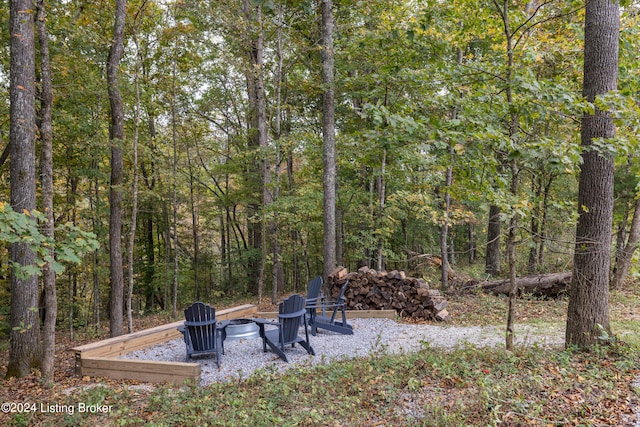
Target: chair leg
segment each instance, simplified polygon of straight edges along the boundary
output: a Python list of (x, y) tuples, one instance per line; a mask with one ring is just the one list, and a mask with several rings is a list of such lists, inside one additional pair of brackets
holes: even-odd
[(275, 353), (283, 360), (288, 363), (289, 362), (283, 350), (277, 345), (271, 342), (272, 341), (267, 341), (267, 343), (273, 351)]
[(306, 349), (309, 354), (314, 355), (315, 355), (315, 352), (308, 342), (302, 341), (300, 343), (302, 347)]

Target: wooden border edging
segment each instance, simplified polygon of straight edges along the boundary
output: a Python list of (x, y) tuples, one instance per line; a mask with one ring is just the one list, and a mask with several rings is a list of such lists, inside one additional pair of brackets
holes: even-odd
[[(116, 379), (133, 379), (148, 382), (171, 382), (181, 384), (192, 379), (197, 384), (200, 379), (200, 365), (196, 363), (147, 361), (118, 359), (117, 357), (130, 352), (182, 337), (177, 328), (183, 324), (184, 320), (174, 322), (162, 325), (76, 347), (69, 349), (75, 353), (75, 374), (82, 376), (98, 376)], [(217, 311), (216, 319), (223, 320), (254, 316), (257, 311), (257, 307), (251, 303)]]
[(196, 385), (199, 383), (201, 374), (201, 365), (197, 363), (173, 362), (168, 362), (145, 360), (131, 360), (108, 357), (86, 357), (82, 359), (82, 375), (93, 377), (107, 377), (114, 380), (127, 379), (153, 383), (166, 382), (182, 385), (191, 382)]

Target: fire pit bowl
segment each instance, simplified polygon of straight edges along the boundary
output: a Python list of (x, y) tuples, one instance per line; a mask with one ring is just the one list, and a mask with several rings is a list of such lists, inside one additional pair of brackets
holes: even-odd
[(248, 339), (255, 338), (259, 337), (259, 326), (250, 319), (234, 319), (229, 321), (229, 324), (225, 327), (226, 333), (226, 340), (235, 341), (243, 339)]

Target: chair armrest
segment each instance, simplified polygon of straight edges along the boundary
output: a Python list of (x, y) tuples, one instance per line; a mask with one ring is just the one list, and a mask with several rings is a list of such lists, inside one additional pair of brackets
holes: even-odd
[(260, 336), (264, 341), (265, 337), (265, 326), (274, 326), (281, 330), (282, 326), (281, 322), (269, 320), (262, 318), (254, 318), (253, 321), (258, 325), (259, 329), (259, 334)]
[(251, 319), (260, 327), (264, 327), (265, 325), (272, 326), (281, 326), (281, 323), (277, 321), (265, 319), (263, 318), (253, 318), (255, 319)]
[(209, 319), (211, 320), (197, 321), (186, 321), (184, 322), (184, 326), (190, 326), (194, 327), (205, 326), (211, 325), (217, 323), (217, 319)]
[(217, 322), (216, 328), (219, 329), (224, 329), (232, 322), (229, 320), (225, 320)]

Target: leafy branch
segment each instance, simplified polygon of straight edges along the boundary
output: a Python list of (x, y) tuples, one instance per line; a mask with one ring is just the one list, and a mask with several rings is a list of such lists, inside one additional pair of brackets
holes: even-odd
[(64, 272), (64, 263), (70, 263), (79, 264), (83, 255), (98, 248), (99, 243), (94, 233), (84, 231), (72, 224), (66, 223), (56, 227), (57, 240), (44, 235), (38, 226), (46, 221), (45, 215), (37, 210), (18, 212), (14, 211), (11, 206), (4, 202), (0, 202), (0, 243), (7, 245), (16, 244), (24, 244), (35, 253), (35, 260), (33, 265), (23, 265), (16, 263), (11, 263), (15, 274), (22, 278), (42, 274), (42, 267), (48, 263), (56, 274)]

